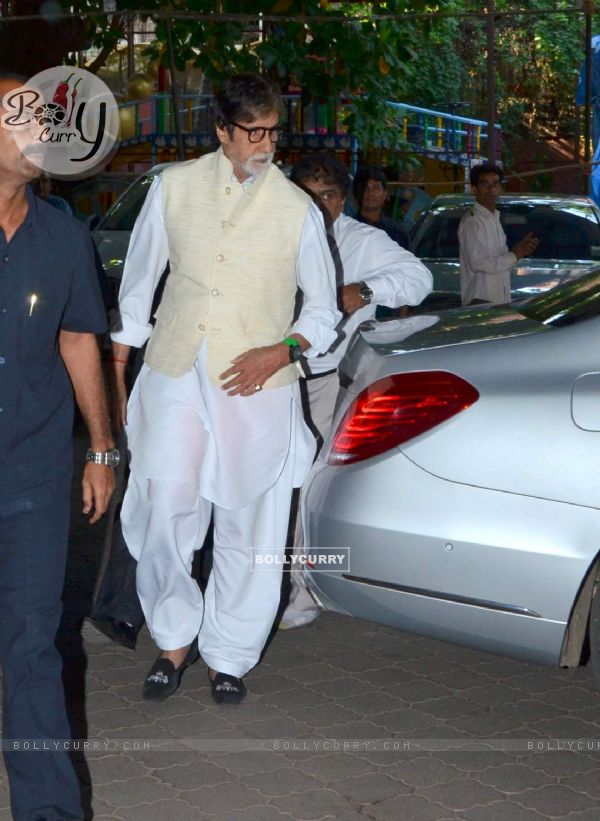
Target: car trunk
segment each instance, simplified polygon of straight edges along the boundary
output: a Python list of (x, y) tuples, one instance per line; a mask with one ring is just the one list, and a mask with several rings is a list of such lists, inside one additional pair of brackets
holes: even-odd
[(368, 370), (371, 377), (373, 369), (381, 368), (383, 359), (405, 353), (497, 339), (504, 337), (543, 332), (549, 329), (538, 322), (527, 318), (514, 307), (508, 306), (467, 308), (448, 311), (438, 314), (426, 314), (384, 322), (363, 322), (350, 344), (340, 366), (340, 375), (342, 386), (347, 387), (356, 382), (362, 385), (363, 379), (358, 379)]

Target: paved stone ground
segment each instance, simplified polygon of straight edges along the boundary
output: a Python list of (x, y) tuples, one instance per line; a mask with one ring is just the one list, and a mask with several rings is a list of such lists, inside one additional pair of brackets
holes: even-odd
[[(66, 682), (75, 733), (101, 746), (78, 764), (96, 821), (263, 821), (374, 820), (435, 821), (537, 821), (541, 819), (600, 820), (600, 697), (589, 666), (570, 671), (546, 668), (410, 635), (332, 614), (323, 614), (312, 626), (276, 634), (261, 665), (246, 679), (251, 693), (239, 708), (216, 707), (211, 701), (205, 668), (199, 663), (186, 672), (180, 690), (164, 704), (150, 705), (141, 700), (141, 681), (156, 652), (146, 632), (136, 653), (118, 648), (80, 621), (89, 609), (102, 532), (91, 529), (76, 514), (65, 596), (67, 609), (59, 642), (66, 659)], [(0, 821), (10, 820), (6, 777), (0, 772)], [(565, 751), (566, 741), (583, 742), (584, 749)], [(586, 748), (589, 739), (595, 740), (596, 753)]]

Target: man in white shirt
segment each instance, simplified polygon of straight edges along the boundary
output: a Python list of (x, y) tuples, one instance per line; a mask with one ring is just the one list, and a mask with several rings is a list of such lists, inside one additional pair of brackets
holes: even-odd
[(462, 217), (458, 231), (460, 259), (460, 280), (462, 305), (484, 303), (505, 304), (511, 301), (510, 270), (518, 260), (533, 253), (539, 241), (532, 233), (528, 233), (509, 251), (496, 205), (501, 188), (503, 173), (499, 166), (489, 163), (474, 165), (470, 173), (470, 185), (477, 202)]
[[(122, 329), (112, 334), (114, 365), (122, 397), (126, 397), (123, 374), (131, 345), (141, 346), (149, 339), (143, 366), (121, 421), (126, 421), (132, 468), (120, 518), (127, 546), (137, 562), (137, 588), (147, 624), (161, 652), (144, 681), (144, 699), (162, 701), (176, 691), (184, 669), (201, 655), (208, 667), (212, 696), (217, 703), (239, 704), (247, 692), (241, 677), (257, 663), (279, 605), (281, 574), (271, 570), (281, 564), (287, 532), (292, 487), (302, 484), (314, 456), (315, 442), (302, 418), (296, 362), (302, 352), (310, 359), (331, 346), (340, 314), (336, 309), (334, 270), (320, 210), (285, 178), (271, 161), (280, 133), (281, 96), (264, 78), (249, 73), (230, 77), (215, 96), (215, 121), (220, 150), (190, 162), (173, 164), (155, 179), (132, 234), (120, 295)], [(212, 516), (214, 523), (213, 567), (204, 598), (190, 574), (193, 553), (202, 543)], [(168, 260), (171, 268), (153, 328), (149, 323), (153, 293)], [(304, 292), (303, 308), (296, 322), (292, 322), (297, 286)], [(269, 573), (257, 570), (256, 555), (269, 554)]]
[[(432, 289), (433, 280), (430, 271), (411, 253), (401, 247), (382, 230), (364, 224), (343, 214), (345, 200), (350, 188), (350, 177), (345, 167), (330, 154), (322, 153), (307, 156), (293, 167), (291, 179), (310, 193), (322, 207), (329, 225), (328, 232), (334, 243), (333, 253), (338, 269), (338, 298), (344, 314), (337, 328), (339, 338), (326, 353), (309, 361), (310, 372), (305, 381), (312, 423), (323, 439), (331, 427), (339, 385), (337, 368), (359, 323), (374, 318), (377, 305), (395, 308), (406, 305), (418, 305)], [(318, 608), (304, 585), (302, 571), (293, 571), (290, 600), (279, 625), (285, 629), (310, 623), (318, 614)], [(296, 553), (302, 550), (302, 534), (297, 526), (295, 542)]]

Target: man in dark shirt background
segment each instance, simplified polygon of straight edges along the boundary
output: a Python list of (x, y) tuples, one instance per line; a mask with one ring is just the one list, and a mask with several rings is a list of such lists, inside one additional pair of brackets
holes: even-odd
[(410, 250), (410, 245), (407, 232), (400, 222), (392, 219), (384, 214), (384, 207), (388, 197), (388, 183), (386, 175), (380, 167), (373, 165), (362, 167), (356, 174), (353, 184), (353, 192), (358, 204), (359, 210), (354, 218), (359, 221), (368, 224), (385, 231), (392, 239), (405, 249)]
[[(0, 124), (0, 661), (3, 673), (3, 715), (4, 757), (10, 785), (12, 814), (15, 821), (66, 821), (83, 818), (79, 786), (64, 743), (70, 737), (61, 678), (61, 659), (53, 643), (60, 619), (67, 546), (72, 463), (73, 390), (91, 436), (83, 478), (83, 511), (95, 523), (106, 510), (115, 481), (110, 463), (117, 460), (110, 431), (96, 334), (104, 332), (106, 323), (89, 233), (84, 225), (37, 198), (29, 185), (41, 172), (21, 152), (14, 139), (14, 132)], [(24, 84), (19, 76), (4, 75), (0, 77), (0, 118), (4, 95)]]
[[(388, 192), (388, 182), (385, 173), (379, 166), (371, 165), (360, 168), (353, 180), (353, 191), (359, 210), (354, 217), (357, 221), (367, 224), (384, 231), (390, 238), (403, 248), (410, 251), (410, 240), (407, 232), (400, 222), (389, 217), (384, 212), (384, 206), (389, 197)], [(408, 316), (409, 310), (406, 306), (394, 309), (379, 305), (376, 314), (376, 319), (388, 319)]]

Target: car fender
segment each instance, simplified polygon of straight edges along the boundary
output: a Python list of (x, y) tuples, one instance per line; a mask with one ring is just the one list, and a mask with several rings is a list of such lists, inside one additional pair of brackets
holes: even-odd
[(588, 623), (591, 605), (595, 588), (600, 578), (600, 557), (597, 555), (588, 572), (577, 594), (566, 629), (560, 656), (559, 665), (566, 667), (577, 667), (581, 660), (581, 656)]

